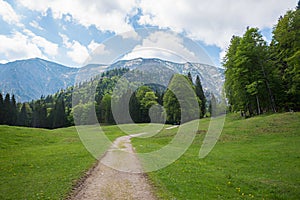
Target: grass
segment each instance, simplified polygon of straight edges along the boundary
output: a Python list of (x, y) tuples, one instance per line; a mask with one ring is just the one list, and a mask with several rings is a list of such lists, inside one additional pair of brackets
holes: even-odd
[[(248, 119), (242, 119), (233, 114), (227, 115), (225, 126), (217, 144), (207, 157), (201, 160), (198, 156), (206, 130), (209, 124), (209, 119), (200, 120), (199, 132), (192, 144), (182, 157), (167, 167), (155, 172), (148, 173), (149, 177), (155, 188), (156, 192), (161, 199), (299, 199), (300, 193), (300, 113), (285, 113), (281, 114), (265, 115)], [(0, 126), (0, 199), (64, 199), (75, 183), (96, 161), (88, 152), (82, 144), (74, 127), (52, 130), (17, 127)], [(178, 128), (164, 130), (152, 137), (146, 138), (132, 138), (133, 144), (138, 152), (150, 152), (160, 149), (171, 141), (177, 132)], [(103, 130), (111, 141), (123, 135), (122, 131), (116, 126), (102, 126)], [(144, 128), (148, 126), (144, 124), (137, 128), (130, 125), (123, 125), (123, 128), (133, 133), (144, 132)], [(159, 126), (148, 127), (154, 132)]]
[[(0, 126), (0, 175), (1, 179), (0, 186), (0, 199), (64, 199), (78, 179), (83, 176), (85, 171), (91, 167), (96, 161), (87, 151), (81, 142), (76, 131), (75, 127), (64, 128), (60, 129), (52, 130), (18, 127)], [(114, 126), (102, 126), (109, 139), (113, 140), (122, 135), (118, 128)]]
[[(162, 199), (299, 199), (300, 193), (300, 113), (286, 113), (282, 114), (266, 115), (248, 119), (241, 119), (236, 115), (233, 114), (227, 115), (225, 126), (217, 144), (207, 157), (200, 159), (198, 155), (205, 134), (198, 135), (191, 146), (182, 157), (167, 167), (157, 171), (148, 173), (158, 195)], [(172, 129), (170, 130), (164, 130), (159, 134), (151, 138), (146, 139), (134, 138), (133, 143), (138, 152), (150, 152), (160, 148), (168, 143), (173, 137), (178, 129)], [(205, 119), (200, 121), (200, 130), (207, 130), (209, 120)]]

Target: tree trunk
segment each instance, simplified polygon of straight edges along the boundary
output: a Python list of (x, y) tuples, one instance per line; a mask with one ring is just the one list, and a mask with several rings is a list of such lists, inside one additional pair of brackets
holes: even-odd
[(256, 94), (257, 108), (258, 115), (262, 114), (261, 113), (259, 99), (257, 94)]

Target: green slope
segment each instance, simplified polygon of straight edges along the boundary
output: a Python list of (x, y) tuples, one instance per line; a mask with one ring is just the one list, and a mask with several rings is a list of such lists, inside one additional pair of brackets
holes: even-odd
[[(74, 127), (51, 130), (32, 128), (0, 126), (0, 175), (1, 179), (0, 186), (0, 199), (64, 199), (73, 186), (80, 177), (84, 175), (84, 172), (88, 169), (95, 163), (95, 159), (90, 155), (82, 144)], [(121, 135), (118, 127), (108, 126), (104, 128), (110, 139), (112, 140)]]
[[(148, 174), (155, 187), (157, 192), (162, 199), (299, 199), (300, 195), (300, 113), (286, 113), (282, 114), (266, 115), (248, 119), (240, 119), (238, 115), (227, 115), (225, 126), (221, 136), (217, 144), (209, 155), (203, 159), (199, 159), (198, 155), (204, 136), (203, 134), (197, 135), (196, 139), (192, 145), (184, 155), (178, 160), (166, 168)], [(166, 130), (156, 136), (146, 140), (135, 138), (132, 143), (136, 146), (138, 152), (148, 152), (159, 148), (167, 144), (176, 133), (176, 129)], [(201, 129), (207, 129), (209, 119), (201, 120)]]
[[(198, 135), (190, 148), (181, 158), (169, 166), (158, 171), (149, 173), (150, 178), (159, 196), (163, 199), (298, 199), (300, 191), (300, 113), (285, 113), (283, 114), (266, 115), (248, 119), (241, 119), (236, 115), (227, 115), (225, 126), (222, 134), (217, 144), (211, 153), (205, 159), (199, 159), (198, 155), (204, 136), (203, 131)], [(86, 151), (79, 138), (74, 127), (53, 130), (0, 126), (0, 199), (64, 199), (74, 184), (96, 160)], [(139, 152), (149, 152), (160, 148), (171, 141), (177, 130), (175, 129), (165, 130), (153, 137), (144, 139), (140, 138), (133, 138), (133, 144)], [(121, 131), (115, 126), (105, 126), (104, 129), (109, 138), (113, 140), (117, 137), (122, 135)], [(205, 130), (209, 122), (208, 118), (200, 121), (201, 130)]]

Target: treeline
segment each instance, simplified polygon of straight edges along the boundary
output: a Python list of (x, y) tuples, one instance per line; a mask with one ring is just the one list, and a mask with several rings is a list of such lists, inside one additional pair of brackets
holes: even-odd
[(300, 111), (300, 19), (300, 0), (297, 8), (287, 12), (284, 16), (279, 18), (278, 22), (274, 27), (272, 40), (269, 46), (265, 41), (258, 28), (248, 28), (242, 37), (237, 36), (233, 36), (223, 61), (225, 69), (225, 89), (230, 111), (240, 111), (242, 115), (247, 116), (259, 115), (266, 112), (291, 111)]
[[(102, 73), (101, 75), (89, 81), (82, 83), (76, 85), (60, 91), (53, 95), (43, 96), (38, 100), (21, 103), (16, 103), (14, 95), (6, 94), (5, 99), (0, 93), (0, 124), (14, 125), (31, 127), (46, 128), (52, 129), (70, 126), (74, 125), (74, 118), (77, 120), (76, 125), (82, 125), (100, 123), (114, 124), (115, 122), (111, 107), (113, 100), (112, 95), (117, 82), (129, 69), (116, 69)], [(124, 103), (129, 102), (129, 110), (131, 119), (137, 123), (146, 123), (150, 122), (149, 109), (152, 109), (151, 113), (154, 120), (153, 122), (160, 122), (165, 116), (168, 123), (180, 123), (194, 119), (186, 117), (185, 121), (181, 121), (181, 108), (178, 100), (171, 90), (177, 90), (186, 91), (182, 86), (182, 80), (185, 79), (189, 83), (189, 87), (194, 91), (199, 107), (200, 112), (190, 116), (198, 116), (195, 118), (201, 118), (209, 115), (207, 111), (211, 112), (208, 100), (206, 100), (199, 76), (197, 76), (194, 83), (191, 75), (189, 72), (187, 76), (175, 74), (170, 82), (169, 89), (154, 85), (144, 85), (140, 87), (135, 91), (123, 91), (117, 99), (120, 102), (115, 102), (119, 107), (120, 113), (124, 113), (123, 111), (126, 105)], [(96, 120), (90, 117), (93, 110), (96, 114)], [(90, 91), (96, 91), (91, 102)], [(72, 98), (75, 94), (81, 96), (77, 103), (76, 98)], [(188, 112), (193, 113), (195, 109), (191, 107)], [(126, 118), (120, 123), (129, 123)], [(214, 96), (212, 95), (213, 102), (216, 102)], [(162, 105), (166, 112), (159, 105)]]
[[(167, 123), (181, 123), (181, 108), (176, 96), (169, 89), (153, 84), (140, 86), (136, 91), (132, 91), (129, 89), (124, 89), (117, 97), (113, 97), (113, 90), (117, 81), (119, 80), (119, 77), (112, 77), (109, 79), (101, 79), (96, 89), (97, 92), (95, 101), (90, 101), (80, 98), (80, 102), (76, 103), (73, 109), (74, 118), (77, 120), (75, 124), (90, 124), (95, 123), (93, 116), (92, 118), (93, 109), (95, 109), (97, 120), (98, 122), (112, 124), (116, 123), (112, 110), (112, 104), (116, 107), (118, 118), (119, 119), (118, 123), (130, 123), (129, 116), (133, 122), (138, 123), (161, 122), (165, 115)], [(169, 86), (175, 90), (179, 88), (182, 83), (178, 81), (178, 77), (182, 77), (188, 80), (189, 84), (196, 96), (196, 99), (200, 108), (200, 112), (198, 113), (197, 118), (203, 118), (207, 113), (207, 101), (198, 75), (194, 84), (190, 72), (187, 76), (175, 74), (170, 82)], [(128, 106), (130, 116), (126, 115), (127, 106)], [(152, 109), (150, 113), (152, 114), (152, 120), (149, 115), (149, 109)], [(98, 87), (105, 83), (106, 88)], [(165, 113), (159, 105), (161, 105), (165, 108)], [(193, 112), (194, 108), (191, 108), (190, 112)], [(184, 88), (180, 91), (184, 92)], [(137, 75), (140, 72), (136, 71)], [(82, 92), (80, 90), (76, 92)]]
[(21, 103), (16, 103), (15, 96), (10, 97), (10, 94), (6, 94), (4, 99), (0, 92), (0, 124), (23, 126), (31, 127), (44, 128), (49, 128), (49, 129), (65, 127), (74, 125), (72, 103), (72, 93), (77, 87), (84, 97), (87, 91), (92, 84), (96, 83), (96, 79), (100, 79), (97, 89), (96, 99), (100, 97), (103, 93), (108, 93), (112, 91), (114, 85), (118, 78), (128, 71), (128, 69), (118, 69), (116, 70), (112, 70), (101, 74), (101, 78), (97, 77), (86, 82), (70, 87), (65, 90), (62, 90), (53, 95), (43, 96), (39, 99), (34, 101)]

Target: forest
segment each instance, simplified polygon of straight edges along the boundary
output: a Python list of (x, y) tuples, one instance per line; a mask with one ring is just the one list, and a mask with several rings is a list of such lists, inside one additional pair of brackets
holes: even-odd
[[(43, 96), (40, 99), (29, 102), (17, 103), (14, 95), (7, 94), (4, 98), (0, 93), (0, 124), (45, 128), (51, 129), (65, 127), (74, 125), (74, 118), (78, 119), (75, 125), (84, 125), (97, 123), (114, 124), (115, 122), (111, 107), (113, 91), (117, 82), (130, 69), (124, 68), (112, 70), (105, 72), (89, 81), (84, 82), (60, 91), (53, 95)], [(128, 93), (132, 94), (129, 101), (129, 109), (132, 120), (137, 123), (150, 123), (149, 110), (153, 105), (164, 105), (165, 113), (161, 110), (157, 110), (156, 114), (161, 118), (166, 115), (166, 122), (172, 124), (181, 122), (181, 115), (179, 102), (171, 90), (163, 87), (163, 89), (156, 85), (143, 85), (135, 91), (124, 91), (119, 97), (119, 110), (123, 109), (125, 98), (128, 97)], [(209, 115), (209, 107), (201, 83), (199, 76), (197, 76), (194, 83), (191, 75), (189, 72), (188, 75), (183, 75), (175, 74), (170, 82), (169, 88), (173, 89), (180, 86), (181, 82), (175, 79), (182, 78), (187, 80), (196, 95), (200, 110), (196, 118), (202, 118)], [(89, 101), (88, 91), (95, 87), (96, 92), (93, 100)], [(89, 120), (89, 113), (95, 109), (97, 121)], [(72, 96), (75, 93), (83, 98), (79, 102), (72, 102)], [(125, 119), (122, 123), (128, 123)], [(213, 101), (216, 101), (213, 95)], [(191, 108), (190, 112), (194, 112)]]
[(258, 28), (252, 28), (248, 27), (243, 36), (233, 36), (230, 42), (230, 45), (223, 60), (223, 65), (226, 69), (225, 74), (225, 90), (228, 101), (230, 111), (235, 112), (241, 112), (242, 115), (247, 117), (255, 115), (259, 115), (268, 112), (296, 111), (300, 111), (300, 19), (300, 1), (296, 9), (288, 11), (285, 15), (280, 17), (273, 29), (271, 42), (268, 44), (264, 39)]

